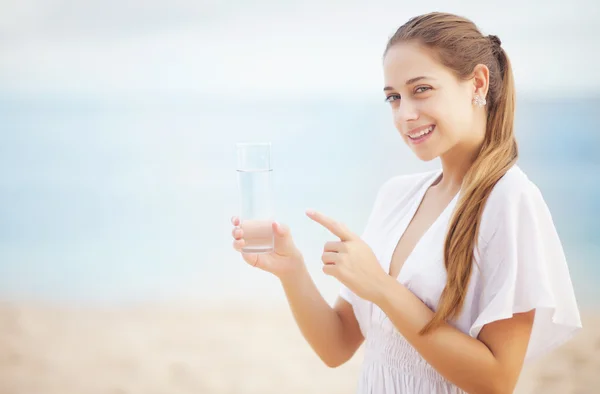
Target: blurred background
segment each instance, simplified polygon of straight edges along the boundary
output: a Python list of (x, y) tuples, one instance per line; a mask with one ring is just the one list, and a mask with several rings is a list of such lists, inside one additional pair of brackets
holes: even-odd
[(580, 336), (525, 371), (517, 392), (591, 393), (600, 383), (600, 336), (593, 329), (600, 321), (600, 174), (600, 86), (598, 33), (600, 6), (593, 0), (556, 1), (446, 2), (351, 1), (131, 0), (112, 1), (0, 0), (0, 392), (5, 393), (344, 393), (353, 392), (361, 360), (359, 354), (343, 367), (331, 371), (312, 353), (295, 326), (276, 278), (247, 266), (232, 248), (230, 217), (238, 213), (235, 142), (272, 141), (277, 219), (290, 225), (318, 287), (329, 301), (335, 300), (339, 284), (321, 273), (320, 252), (331, 235), (303, 215), (306, 208), (315, 208), (361, 232), (379, 186), (391, 176), (437, 168), (440, 162), (421, 163), (405, 146), (393, 126), (389, 105), (384, 103), (381, 57), (388, 38), (410, 17), (432, 11), (452, 12), (472, 19), (485, 34), (498, 34), (513, 64), (518, 96), (516, 128), (521, 166), (543, 193), (563, 242), (585, 327)]

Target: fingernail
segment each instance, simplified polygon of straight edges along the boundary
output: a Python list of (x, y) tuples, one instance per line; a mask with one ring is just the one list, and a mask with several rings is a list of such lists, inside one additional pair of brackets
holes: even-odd
[(308, 215), (314, 215), (315, 211), (312, 209), (307, 209), (306, 212)]

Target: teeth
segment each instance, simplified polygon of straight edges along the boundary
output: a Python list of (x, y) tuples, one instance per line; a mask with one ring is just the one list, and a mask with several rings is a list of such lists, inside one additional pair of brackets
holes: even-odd
[(421, 130), (420, 132), (413, 134), (409, 134), (409, 137), (413, 139), (416, 139), (432, 131), (434, 126), (430, 126), (429, 128)]

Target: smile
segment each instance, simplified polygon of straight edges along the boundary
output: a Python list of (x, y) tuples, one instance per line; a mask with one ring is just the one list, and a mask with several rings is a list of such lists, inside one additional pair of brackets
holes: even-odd
[(414, 143), (418, 143), (423, 141), (429, 137), (435, 129), (435, 125), (430, 125), (429, 127), (419, 130), (419, 131), (408, 134), (409, 139)]

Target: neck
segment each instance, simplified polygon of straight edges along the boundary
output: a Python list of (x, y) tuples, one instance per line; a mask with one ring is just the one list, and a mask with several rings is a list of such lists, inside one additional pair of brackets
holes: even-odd
[(483, 137), (481, 139), (467, 143), (458, 144), (440, 157), (443, 171), (443, 177), (437, 185), (438, 189), (453, 194), (459, 191), (462, 185), (463, 180), (467, 172), (471, 167), (479, 154), (483, 141)]

